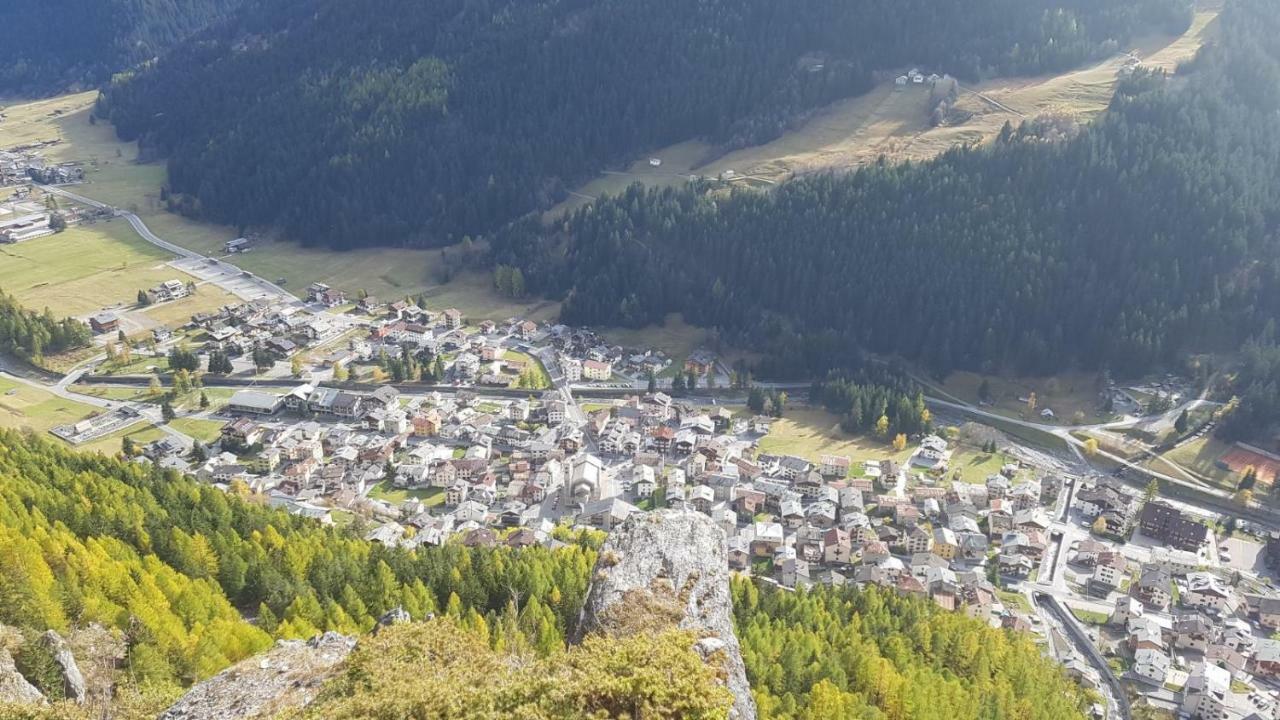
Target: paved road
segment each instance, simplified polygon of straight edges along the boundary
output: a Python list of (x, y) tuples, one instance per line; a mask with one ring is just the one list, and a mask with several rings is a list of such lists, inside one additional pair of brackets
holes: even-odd
[(1131, 716), (1130, 704), (1125, 690), (1100, 653), (1080, 627), (1071, 613), (1067, 610), (1051, 595), (1037, 591), (1032, 597), (1036, 604), (1047, 609), (1062, 626), (1081, 654), (1097, 670), (1107, 689), (1105, 693), (1109, 710), (1109, 716), (1121, 720), (1128, 720)]
[[(114, 216), (124, 218), (143, 239), (179, 257), (178, 266), (185, 271), (219, 285), (244, 298), (244, 289), (229, 282), (236, 274), (244, 282), (250, 282), (257, 291), (257, 296), (273, 296), (282, 301), (302, 305), (301, 301), (283, 288), (265, 279), (245, 273), (233, 265), (210, 258), (159, 237), (135, 214), (54, 185), (38, 185), (43, 191), (96, 208), (110, 211)], [(193, 261), (197, 264), (208, 264), (212, 260), (216, 265), (211, 265), (222, 272), (218, 275), (207, 277), (197, 272), (192, 272), (193, 266), (182, 261)]]

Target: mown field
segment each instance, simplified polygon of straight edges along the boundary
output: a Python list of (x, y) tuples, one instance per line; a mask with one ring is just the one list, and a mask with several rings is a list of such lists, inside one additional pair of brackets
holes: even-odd
[(37, 432), (44, 432), (56, 426), (77, 422), (101, 411), (93, 406), (60, 398), (46, 391), (31, 387), (0, 376), (0, 427), (11, 428), (29, 428)]
[(59, 315), (86, 315), (108, 307), (135, 303), (138, 289), (148, 288), (170, 279), (190, 277), (166, 265), (170, 255), (141, 239), (124, 220), (114, 220), (85, 227), (72, 227), (62, 233), (17, 244), (0, 247), (0, 287), (18, 298), (23, 304), (36, 309), (47, 307)]
[(838, 417), (824, 410), (807, 407), (787, 408), (783, 418), (773, 420), (769, 435), (760, 440), (759, 449), (762, 453), (795, 455), (817, 463), (823, 455), (832, 454), (850, 456), (853, 461), (852, 470), (853, 474), (860, 474), (864, 460), (893, 459), (901, 463), (910, 456), (913, 448), (909, 447), (902, 451), (894, 451), (890, 444), (877, 438), (850, 435), (840, 430)]

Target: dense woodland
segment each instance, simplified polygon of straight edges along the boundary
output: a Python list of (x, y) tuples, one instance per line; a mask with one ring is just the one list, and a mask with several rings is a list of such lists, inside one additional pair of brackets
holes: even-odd
[[(399, 605), (416, 618), (442, 612), (484, 635), (499, 649), (515, 639), (544, 653), (562, 647), (567, 625), (582, 604), (595, 554), (589, 538), (572, 539), (562, 550), (470, 550), (457, 545), (414, 553), (390, 550), (347, 533), (268, 509), (252, 500), (145, 466), (71, 452), (52, 442), (0, 430), (0, 624), (65, 631), (95, 621), (127, 635), (127, 664), (134, 676), (149, 682), (183, 684), (205, 677), (269, 645), (272, 637), (307, 638), (324, 629), (353, 633), (369, 630), (380, 615)], [(257, 617), (255, 625), (242, 618), (240, 609)], [(519, 612), (509, 603), (518, 594)]]
[(738, 579), (733, 586), (736, 626), (761, 717), (782, 720), (825, 720), (829, 718), (875, 720), (988, 720), (996, 717), (1047, 720), (1077, 720), (1088, 703), (1084, 692), (1025, 635), (995, 629), (960, 613), (943, 612), (929, 602), (876, 589), (824, 588), (797, 593)]
[(867, 367), (854, 372), (834, 372), (823, 381), (814, 383), (809, 396), (810, 402), (821, 405), (841, 418), (841, 427), (847, 432), (855, 434), (874, 434), (884, 437), (901, 433), (909, 436), (930, 431), (932, 426), (930, 413), (926, 406), (922, 389), (899, 372), (873, 367)]
[(126, 139), (139, 139), (149, 152), (169, 155), (170, 207), (231, 225), (278, 224), (304, 243), (346, 247), (394, 244), (436, 246), (491, 232), (511, 219), (566, 197), (565, 190), (612, 162), (633, 159), (640, 152), (698, 136), (728, 147), (770, 140), (807, 109), (869, 89), (875, 72), (913, 65), (966, 78), (1061, 69), (1122, 48), (1130, 36), (1157, 26), (1186, 27), (1191, 0), (989, 0), (944, 4), (926, 0), (714, 0), (707, 2), (592, 0), (474, 3), (461, 0), (252, 0), (231, 19), (109, 87), (98, 108)]
[(1237, 0), (1221, 16), (1223, 38), (1172, 79), (1142, 71), (1123, 81), (1104, 118), (1064, 140), (1059, 119), (1030, 121), (983, 147), (952, 150), (932, 162), (869, 166), (849, 175), (824, 175), (795, 180), (772, 192), (728, 191), (709, 185), (651, 191), (635, 187), (611, 200), (597, 202), (550, 228), (529, 220), (495, 238), (495, 262), (522, 268), (530, 291), (566, 298), (562, 319), (572, 323), (641, 326), (678, 311), (695, 324), (719, 328), (729, 341), (772, 350), (777, 370), (819, 375), (866, 350), (914, 359), (941, 373), (955, 368), (1047, 374), (1069, 367), (1108, 367), (1123, 376), (1148, 370), (1191, 348), (1234, 349), (1280, 309), (1280, 255), (1275, 230), (1280, 204), (1280, 18), (1267, 0)]
[(0, 351), (9, 352), (36, 361), (46, 355), (86, 346), (91, 342), (92, 336), (88, 327), (83, 323), (72, 318), (57, 319), (47, 307), (41, 314), (24, 308), (16, 299), (0, 290)]
[(0, 6), (0, 94), (38, 94), (56, 92), (74, 85), (92, 85), (107, 81), (113, 73), (136, 63), (146, 61), (175, 42), (226, 16), (242, 0), (38, 0), (5, 0)]
[[(354, 634), (370, 629), (376, 616), (401, 605), (416, 619), (433, 612), (478, 640), (479, 645), (430, 630), (407, 630), (423, 643), (463, 643), (472, 658), (442, 674), (415, 680), (409, 672), (380, 673), (377, 682), (332, 699), (327, 717), (358, 717), (380, 703), (418, 702), (466, 674), (475, 663), (499, 664), (502, 653), (555, 658), (585, 596), (599, 536), (563, 534), (560, 549), (468, 549), (456, 544), (408, 552), (358, 540), (358, 529), (336, 529), (269, 509), (240, 489), (227, 492), (143, 465), (76, 453), (34, 436), (0, 430), (0, 623), (31, 633), (51, 628), (67, 634), (96, 622), (119, 634), (127, 649), (124, 661), (130, 687), (164, 695), (269, 646), (274, 638), (308, 637), (325, 628)], [(747, 668), (766, 718), (819, 718), (830, 707), (857, 708), (857, 717), (926, 717), (926, 698), (948, 698), (948, 712), (991, 719), (1055, 720), (1078, 719), (1079, 691), (1025, 639), (992, 630), (979, 621), (879, 592), (825, 591), (795, 594), (756, 589), (744, 581), (733, 588)], [(517, 672), (511, 680), (535, 695), (568, 703), (593, 701), (537, 688), (538, 677), (598, 677), (605, 656), (666, 679), (664, 664), (686, 662), (670, 638), (583, 649), (547, 663), (539, 673)], [(715, 694), (666, 693), (644, 684), (669, 702), (716, 702)], [(602, 683), (597, 698), (642, 688)], [(18, 652), (19, 667), (33, 665), (26, 644)], [(60, 691), (51, 680), (41, 686), (56, 699)], [(493, 690), (476, 681), (477, 698)], [(409, 661), (393, 653), (379, 662)], [(646, 670), (645, 657), (664, 659)]]

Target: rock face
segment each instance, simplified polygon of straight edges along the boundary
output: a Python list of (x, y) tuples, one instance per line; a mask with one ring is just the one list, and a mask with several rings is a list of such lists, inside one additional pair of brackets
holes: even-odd
[(13, 659), (8, 650), (0, 648), (0, 704), (43, 704), (45, 699), (42, 693), (25, 679), (17, 670)]
[(707, 661), (721, 664), (727, 686), (736, 698), (731, 716), (737, 720), (755, 720), (756, 712), (733, 623), (730, 581), (724, 532), (708, 517), (697, 512), (668, 510), (645, 514), (634, 514), (612, 532), (600, 552), (588, 597), (575, 633), (575, 642), (590, 633), (627, 635), (672, 625), (691, 630), (701, 637), (695, 648)]
[(191, 688), (179, 701), (160, 716), (160, 720), (246, 720), (250, 718), (268, 718), (285, 711), (305, 707), (314, 700), (322, 684), (333, 676), (354, 647), (356, 639), (330, 632), (307, 641), (279, 641), (271, 651), (246, 660)]
[(59, 634), (52, 630), (48, 630), (40, 637), (39, 641), (51, 654), (62, 676), (64, 695), (67, 700), (77, 703), (84, 703), (87, 695), (86, 683), (74, 656), (66, 642)]

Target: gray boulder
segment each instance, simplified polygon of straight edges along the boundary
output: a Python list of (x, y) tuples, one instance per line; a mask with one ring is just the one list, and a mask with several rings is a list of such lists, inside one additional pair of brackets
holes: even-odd
[(356, 639), (330, 632), (307, 641), (279, 641), (272, 650), (241, 662), (210, 679), (196, 685), (160, 716), (160, 720), (246, 720), (250, 718), (269, 718), (288, 711), (305, 707), (314, 701), (323, 683), (334, 676), (355, 645)]
[(611, 533), (599, 554), (590, 590), (574, 635), (575, 642), (591, 632), (622, 636), (674, 626), (693, 631), (701, 638), (694, 647), (707, 662), (719, 663), (735, 700), (731, 716), (737, 720), (755, 720), (756, 712), (733, 623), (730, 577), (724, 533), (708, 516), (690, 511), (665, 510), (646, 514), (635, 513)]
[(374, 629), (375, 633), (382, 628), (411, 621), (411, 616), (403, 607), (397, 606), (383, 615), (378, 619), (376, 627)]
[(14, 660), (8, 650), (0, 648), (0, 704), (45, 704), (45, 699), (42, 693), (22, 676), (16, 668)]
[(49, 630), (40, 636), (39, 642), (52, 656), (62, 678), (64, 695), (67, 700), (80, 704), (84, 703), (87, 696), (86, 682), (74, 656), (65, 640), (56, 631)]

